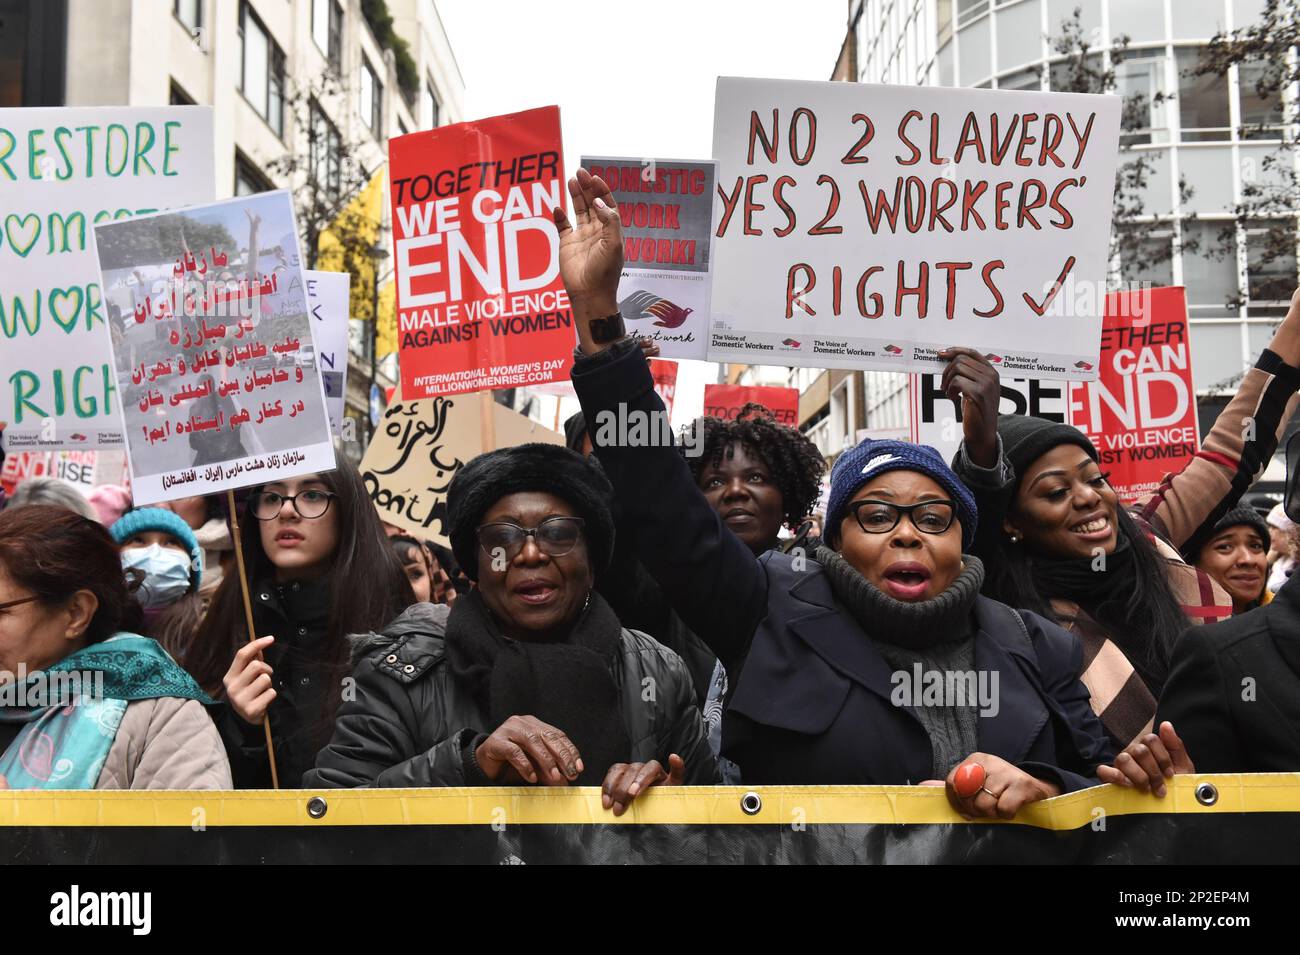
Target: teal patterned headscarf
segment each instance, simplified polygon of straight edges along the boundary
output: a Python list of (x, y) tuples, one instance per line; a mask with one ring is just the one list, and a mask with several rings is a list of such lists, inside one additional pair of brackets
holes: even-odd
[(94, 789), (129, 702), (170, 696), (211, 703), (193, 679), (152, 639), (129, 633), (121, 633), (82, 648), (48, 668), (26, 676), (21, 684), (11, 683), (0, 688), (0, 721), (26, 724), (0, 758), (0, 772), (11, 789)]

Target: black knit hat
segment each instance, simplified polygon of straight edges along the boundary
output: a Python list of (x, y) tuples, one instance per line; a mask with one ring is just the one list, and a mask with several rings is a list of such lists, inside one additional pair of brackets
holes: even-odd
[(1234, 527), (1245, 526), (1256, 531), (1265, 549), (1269, 548), (1271, 537), (1268, 523), (1251, 507), (1239, 507), (1228, 511), (1214, 526), (1210, 534), (1205, 536), (1197, 552), (1183, 554), (1191, 564), (1197, 561), (1206, 544), (1221, 533)]
[(612, 487), (600, 467), (577, 452), (555, 444), (530, 443), (485, 453), (474, 458), (458, 471), (448, 490), (448, 536), (462, 571), (474, 581), (478, 576), (478, 550), (477, 529), (488, 509), (502, 497), (518, 492), (539, 491), (552, 494), (571, 504), (584, 521), (584, 533), (593, 572), (599, 575), (608, 565), (614, 544), (614, 526), (608, 502), (614, 496)]
[(1017, 483), (1022, 480), (1029, 466), (1042, 455), (1060, 444), (1073, 444), (1084, 450), (1094, 461), (1098, 460), (1097, 450), (1084, 433), (1069, 425), (1037, 417), (1014, 415), (999, 415), (997, 429), (1002, 441), (1003, 451), (1014, 469)]

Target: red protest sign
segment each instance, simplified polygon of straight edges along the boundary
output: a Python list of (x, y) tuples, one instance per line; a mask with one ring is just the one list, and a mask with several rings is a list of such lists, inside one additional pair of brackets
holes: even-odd
[(558, 107), (546, 107), (397, 137), (390, 141), (390, 194), (392, 198), (401, 392), (406, 400), (567, 380), (575, 337), (568, 300), (559, 275), (558, 239), (551, 212), (562, 205), (564, 188)]
[(1131, 501), (1155, 489), (1166, 474), (1181, 470), (1196, 453), (1200, 443), (1189, 344), (1185, 290), (1179, 286), (1111, 293), (1106, 299), (1101, 344), (1099, 376), (1095, 382), (1070, 384), (1070, 422), (1087, 434), (1098, 450), (1103, 469), (1110, 472), (1110, 482), (1124, 502)]
[(793, 427), (797, 427), (799, 393), (798, 389), (775, 386), (746, 386), (726, 384), (706, 384), (704, 392), (704, 415), (731, 420), (736, 418), (744, 405), (750, 402), (756, 402), (770, 409), (779, 423)]
[(660, 359), (649, 359), (650, 369), (654, 382), (654, 388), (664, 403), (666, 412), (671, 416), (674, 398), (678, 367), (676, 362)]

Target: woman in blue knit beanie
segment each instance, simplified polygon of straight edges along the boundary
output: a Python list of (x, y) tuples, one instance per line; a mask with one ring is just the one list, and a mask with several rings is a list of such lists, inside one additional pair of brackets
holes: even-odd
[(144, 622), (141, 633), (154, 639), (175, 659), (183, 661), (186, 649), (203, 618), (204, 607), (198, 591), (203, 569), (203, 552), (193, 532), (183, 519), (168, 509), (149, 507), (130, 510), (111, 526), (109, 533), (121, 547), (122, 562), (134, 595), (143, 608)]
[[(676, 612), (714, 651), (731, 679), (721, 733), (721, 755), (735, 762), (747, 784), (913, 784), (943, 780), (953, 803), (969, 815), (1010, 817), (1031, 802), (1095, 784), (1096, 767), (1111, 759), (1110, 748), (1077, 675), (1080, 647), (1060, 626), (979, 595), (984, 570), (977, 558), (962, 555), (978, 524), (974, 499), (934, 450), (892, 441), (867, 441), (844, 453), (834, 468), (822, 545), (755, 554), (710, 504), (675, 448), (595, 435), (594, 452), (613, 486), (628, 539)], [(663, 409), (637, 340), (618, 336), (617, 307), (623, 243), (617, 206), (607, 185), (581, 169), (569, 185), (577, 226), (557, 209), (561, 271), (573, 308), (580, 346), (571, 374), (586, 420), (652, 418)]]

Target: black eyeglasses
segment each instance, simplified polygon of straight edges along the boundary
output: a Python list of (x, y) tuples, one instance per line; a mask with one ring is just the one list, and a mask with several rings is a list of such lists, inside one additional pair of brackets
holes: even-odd
[(29, 597), (21, 598), (16, 600), (0, 603), (0, 611), (7, 610), (11, 608), (39, 600), (39, 595), (34, 595)]
[(882, 534), (893, 531), (905, 513), (919, 531), (929, 534), (941, 534), (947, 531), (956, 517), (956, 502), (951, 500), (929, 500), (909, 505), (898, 505), (878, 500), (861, 500), (848, 505), (858, 524), (864, 532), (871, 534)]
[(268, 491), (257, 492), (250, 496), (248, 505), (251, 513), (257, 520), (268, 521), (275, 519), (280, 513), (284, 502), (288, 501), (299, 516), (306, 519), (315, 519), (324, 515), (329, 508), (332, 500), (336, 495), (332, 492), (316, 489), (309, 489), (290, 496)]
[(584, 523), (583, 519), (575, 517), (553, 517), (542, 521), (536, 528), (525, 528), (510, 522), (494, 522), (478, 526), (477, 537), (480, 545), (487, 554), (495, 558), (502, 551), (508, 560), (514, 560), (521, 552), (528, 537), (533, 537), (539, 549), (548, 556), (557, 557), (570, 553), (581, 539)]

